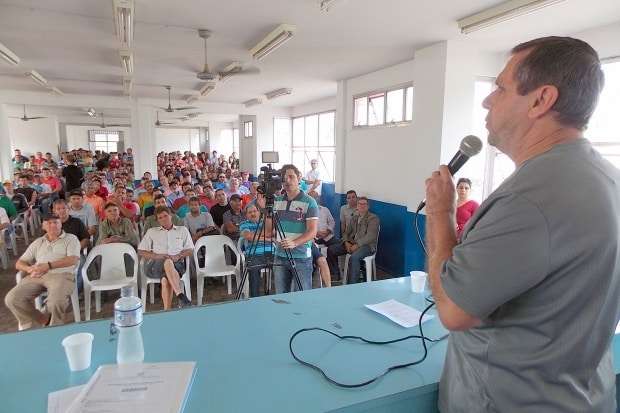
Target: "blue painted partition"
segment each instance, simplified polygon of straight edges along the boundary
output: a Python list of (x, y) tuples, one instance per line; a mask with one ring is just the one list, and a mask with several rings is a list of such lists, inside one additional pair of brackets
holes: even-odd
[[(381, 229), (377, 257), (377, 266), (389, 273), (397, 275), (404, 275), (413, 270), (423, 270), (425, 266), (425, 257), (415, 234), (414, 221), (415, 214), (411, 212), (404, 206), (370, 199), (370, 211), (377, 214), (381, 223)], [(323, 205), (329, 209), (336, 221), (336, 232), (339, 233), (339, 216), (340, 206), (345, 203), (345, 194), (336, 193), (334, 183), (323, 183), (321, 200)], [(420, 232), (423, 238), (425, 233), (425, 216), (420, 214), (419, 221)]]

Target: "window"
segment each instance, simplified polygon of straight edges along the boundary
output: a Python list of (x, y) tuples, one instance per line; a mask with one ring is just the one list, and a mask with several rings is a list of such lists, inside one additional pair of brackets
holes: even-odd
[(587, 129), (585, 135), (592, 143), (595, 148), (600, 152), (602, 156), (619, 168), (620, 168), (620, 122), (618, 119), (618, 113), (620, 113), (620, 61), (616, 61), (603, 64), (602, 66), (605, 76), (605, 84), (599, 99), (598, 105), (590, 121)]
[(304, 176), (311, 169), (310, 162), (312, 159), (316, 159), (320, 162), (318, 167), (323, 181), (331, 182), (335, 182), (335, 155), (336, 151), (335, 140), (335, 111), (330, 111), (294, 118), (293, 121), (292, 151), (292, 163), (298, 167)]
[(118, 152), (119, 144), (121, 141), (121, 133), (123, 133), (119, 131), (97, 130), (88, 130), (89, 138), (89, 149), (92, 151), (99, 150), (108, 153), (114, 152)]
[(253, 122), (251, 121), (247, 121), (245, 122), (244, 123), (244, 137), (247, 138), (253, 137)]
[(279, 156), (279, 163), (275, 164), (273, 168), (279, 169), (282, 165), (291, 163), (292, 145), (291, 118), (284, 118), (274, 117), (273, 150), (278, 152)]
[(355, 97), (353, 104), (354, 109), (353, 124), (354, 127), (368, 126), (391, 125), (406, 122), (411, 122), (413, 118), (413, 86), (401, 86), (383, 91), (379, 91), (366, 94), (362, 96)]

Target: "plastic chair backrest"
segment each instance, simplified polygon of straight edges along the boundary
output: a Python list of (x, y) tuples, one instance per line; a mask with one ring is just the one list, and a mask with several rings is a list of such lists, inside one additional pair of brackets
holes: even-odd
[[(97, 256), (101, 256), (100, 269), (100, 280), (107, 281), (122, 280), (128, 278), (132, 278), (136, 276), (138, 267), (138, 259), (136, 251), (131, 245), (124, 243), (109, 243), (95, 246), (90, 252), (82, 269), (83, 274), (87, 274), (87, 269)], [(129, 255), (134, 262), (134, 267), (133, 276), (126, 273), (124, 254)]]
[(195, 245), (194, 252), (195, 261), (199, 263), (197, 256), (199, 250), (203, 247), (205, 247), (205, 266), (198, 269), (208, 268), (210, 265), (212, 266), (226, 262), (224, 249), (224, 245), (228, 246), (236, 256), (238, 264), (240, 257), (237, 248), (232, 240), (228, 236), (222, 235), (212, 235), (208, 236), (204, 236), (199, 239)]

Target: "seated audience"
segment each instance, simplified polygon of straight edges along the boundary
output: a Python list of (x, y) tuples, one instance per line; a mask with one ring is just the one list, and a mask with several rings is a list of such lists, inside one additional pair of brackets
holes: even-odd
[(115, 203), (107, 203), (105, 207), (106, 218), (100, 222), (99, 231), (97, 242), (97, 245), (112, 243), (127, 243), (136, 248), (139, 242), (139, 237), (134, 225), (130, 219), (120, 216), (120, 209)]
[(145, 181), (144, 186), (144, 191), (138, 195), (137, 202), (143, 214), (144, 219), (152, 214), (152, 213), (149, 209), (147, 213), (148, 208), (153, 206), (154, 204), (153, 194), (154, 186), (153, 182), (149, 180), (150, 181)]
[[(193, 189), (188, 189), (185, 194), (185, 199), (186, 197), (188, 202), (181, 205), (176, 211), (176, 215), (180, 217), (181, 218), (185, 218), (185, 217), (188, 213), (190, 211), (189, 200), (197, 196)], [(205, 213), (208, 212), (208, 208), (201, 204), (199, 209), (201, 213)]]
[(248, 189), (242, 186), (239, 186), (239, 180), (236, 178), (231, 178), (230, 181), (229, 187), (225, 190), (226, 194), (229, 199), (232, 195), (236, 195), (241, 196), (246, 194), (250, 192), (249, 191)]
[(173, 179), (174, 180), (171, 180), (169, 185), (170, 189), (170, 191), (169, 195), (166, 195), (168, 204), (173, 205), (176, 200), (183, 197), (184, 195), (183, 191), (181, 189), (177, 180)]
[(9, 218), (13, 218), (17, 216), (17, 211), (14, 204), (13, 203), (10, 198), (8, 198), (5, 194), (1, 194), (3, 195), (0, 195), (0, 207), (4, 209), (9, 217)]
[(35, 206), (37, 199), (37, 193), (35, 189), (30, 186), (29, 181), (28, 175), (20, 174), (18, 180), (18, 184), (16, 189), (15, 187), (15, 192), (21, 194), (25, 196), (30, 206)]
[(139, 207), (137, 204), (127, 197), (127, 192), (125, 186), (119, 183), (115, 188), (113, 193), (108, 197), (107, 202), (110, 203), (114, 203), (118, 207), (120, 212), (123, 217), (128, 219), (133, 222), (135, 222), (139, 213)]
[(246, 207), (251, 203), (255, 202), (258, 193), (257, 191), (260, 184), (257, 182), (251, 182), (251, 184), (249, 187), (249, 193), (245, 194), (241, 196), (242, 202), (242, 207), (244, 208)]
[(340, 224), (341, 236), (344, 236), (348, 226), (350, 223), (353, 216), (357, 214), (357, 195), (354, 190), (350, 190), (346, 192), (346, 201), (345, 205), (342, 205), (340, 209)]
[(96, 183), (91, 181), (86, 186), (86, 192), (84, 196), (84, 202), (90, 205), (98, 219), (101, 219), (105, 217), (104, 210), (105, 201), (100, 196), (95, 193), (99, 187)]
[(173, 211), (177, 211), (182, 207), (180, 206), (186, 205), (189, 199), (187, 192), (190, 191), (195, 195), (192, 184), (188, 183), (184, 183), (182, 186), (182, 190), (183, 196), (178, 198), (173, 202), (172, 207)]
[(236, 242), (239, 238), (239, 225), (244, 219), (242, 211), (242, 203), (241, 198), (238, 194), (233, 194), (230, 199), (229, 203), (230, 209), (223, 214), (223, 234), (228, 236)]
[(67, 203), (64, 199), (58, 199), (53, 202), (52, 209), (54, 215), (58, 216), (62, 224), (62, 229), (65, 233), (75, 235), (80, 243), (80, 258), (77, 270), (77, 279), (76, 277), (78, 291), (82, 291), (83, 281), (81, 275), (81, 270), (86, 258), (83, 252), (86, 249), (90, 247), (90, 235), (85, 225), (81, 220), (70, 215)]
[(215, 192), (215, 198), (217, 203), (211, 207), (209, 211), (211, 214), (216, 225), (221, 228), (223, 224), (223, 217), (224, 213), (231, 209), (229, 203), (228, 205), (227, 197), (223, 189), (217, 189)]
[(70, 215), (81, 220), (86, 227), (89, 235), (93, 236), (96, 234), (98, 225), (98, 220), (92, 207), (90, 204), (84, 202), (83, 194), (81, 189), (74, 189), (69, 195), (69, 202), (68, 211)]
[[(24, 274), (24, 278), (12, 289), (5, 295), (5, 304), (18, 320), (21, 329), (31, 328), (33, 321), (43, 326), (62, 324), (64, 320), (64, 315), (69, 303), (70, 296), (75, 288), (75, 267), (79, 261), (80, 249), (80, 244), (77, 237), (62, 230), (62, 223), (57, 215), (48, 215), (43, 217), (43, 229), (46, 234), (32, 242), (16, 263), (16, 269)], [(35, 308), (34, 299), (44, 291), (48, 292), (45, 314)]]
[(186, 227), (173, 225), (172, 220), (173, 213), (166, 207), (156, 207), (155, 214), (160, 226), (148, 229), (138, 247), (139, 255), (145, 259), (145, 276), (161, 280), (161, 292), (164, 310), (170, 309), (172, 305), (173, 293), (177, 298), (179, 307), (191, 306), (191, 303), (183, 292), (180, 275), (186, 273), (186, 257), (192, 256), (194, 246), (191, 235)]
[(190, 232), (192, 236), (192, 240), (195, 242), (203, 236), (220, 234), (219, 232), (210, 213), (205, 210), (203, 210), (204, 206), (200, 204), (198, 197), (191, 197), (189, 200), (189, 213), (186, 214), (183, 222)]
[(214, 189), (218, 190), (219, 189), (226, 189), (228, 186), (228, 182), (225, 173), (219, 173), (217, 177), (217, 181), (214, 184)]
[(327, 257), (331, 273), (335, 275), (339, 275), (338, 256), (346, 254), (351, 254), (350, 260), (348, 266), (347, 283), (357, 283), (359, 280), (361, 260), (375, 252), (379, 228), (379, 220), (377, 216), (369, 211), (369, 205), (367, 197), (360, 197), (357, 201), (357, 214), (355, 218), (351, 220), (350, 224), (347, 228), (342, 241), (328, 247)]
[(20, 193), (15, 192), (13, 187), (13, 183), (7, 180), (3, 184), (4, 191), (7, 198), (9, 198), (15, 207), (17, 214), (27, 211), (29, 209), (29, 205), (28, 201), (24, 195)]
[[(158, 219), (154, 214), (150, 214), (144, 221), (144, 232), (148, 231), (149, 229), (157, 227), (160, 225)], [(159, 207), (167, 207), (167, 202), (165, 197), (161, 194), (155, 197), (155, 209)], [(173, 225), (178, 226), (183, 225), (183, 220), (179, 218), (176, 214), (173, 214), (172, 219)]]

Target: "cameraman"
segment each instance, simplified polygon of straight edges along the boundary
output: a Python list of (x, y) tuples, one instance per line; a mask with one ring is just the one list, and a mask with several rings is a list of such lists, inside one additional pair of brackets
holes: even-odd
[[(294, 261), (303, 289), (308, 290), (312, 288), (312, 278), (313, 268), (311, 250), (312, 242), (316, 235), (318, 226), (318, 206), (314, 199), (300, 190), (299, 186), (301, 178), (301, 173), (292, 163), (282, 166), (281, 172), (285, 195), (275, 197), (274, 210), (278, 215), (282, 230), (286, 237), (278, 242), (275, 253), (274, 271), (276, 294), (291, 292), (291, 285), (295, 286), (292, 290), (297, 290), (297, 286), (293, 280), (294, 274), (290, 263), (287, 257), (285, 250), (289, 251)], [(263, 208), (264, 200), (259, 198), (258, 203)]]

